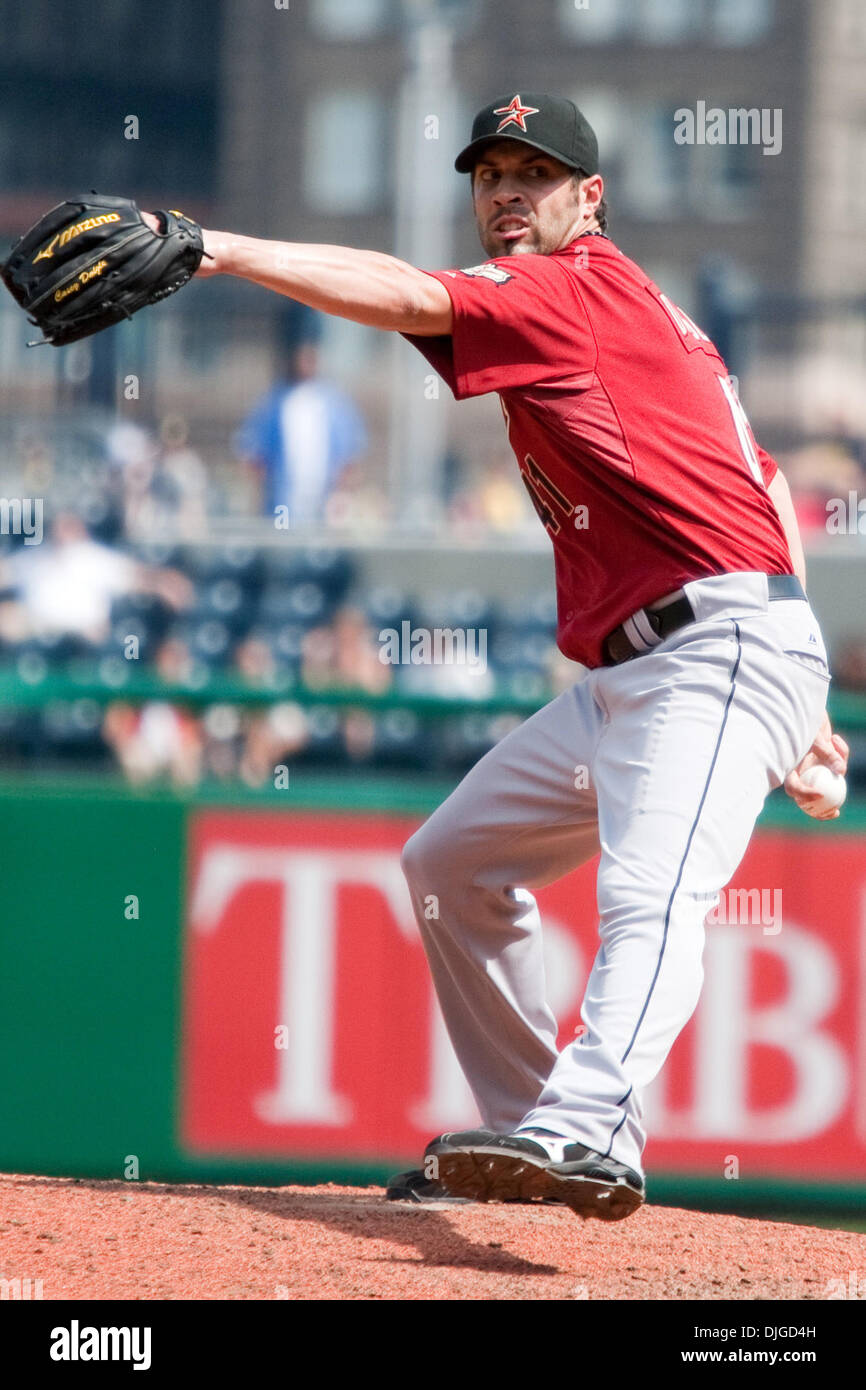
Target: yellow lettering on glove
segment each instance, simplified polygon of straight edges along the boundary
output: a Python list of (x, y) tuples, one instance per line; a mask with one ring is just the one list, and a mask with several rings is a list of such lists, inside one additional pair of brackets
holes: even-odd
[(114, 212), (85, 219), (78, 223), (66, 229), (60, 234), (55, 235), (51, 242), (33, 258), (33, 263), (43, 258), (51, 258), (58, 239), (61, 247), (65, 246), (69, 241), (83, 232), (100, 226), (121, 221), (121, 214)]
[(67, 287), (56, 290), (53, 297), (55, 302), (59, 302), (79, 289), (90, 280), (100, 275), (107, 267), (108, 261), (103, 259), (90, 268), (82, 270), (77, 278)]

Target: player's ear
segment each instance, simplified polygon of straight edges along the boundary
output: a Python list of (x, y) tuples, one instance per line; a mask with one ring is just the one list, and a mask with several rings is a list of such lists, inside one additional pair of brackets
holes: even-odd
[(594, 212), (600, 204), (604, 195), (604, 184), (601, 174), (586, 175), (581, 171), (577, 171), (575, 177), (576, 191), (578, 192), (582, 189), (589, 210)]

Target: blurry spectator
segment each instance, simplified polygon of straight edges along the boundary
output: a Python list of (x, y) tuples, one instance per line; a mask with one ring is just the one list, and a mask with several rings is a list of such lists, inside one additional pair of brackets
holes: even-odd
[(320, 376), (318, 343), (321, 335), (321, 316), (304, 306), (292, 303), (286, 312), (281, 333), (282, 362), (277, 383), (243, 422), (236, 437), (236, 449), (245, 463), (261, 474), (261, 511), (291, 527), (325, 520), (327, 500), (347, 467), (367, 448), (367, 432), (358, 408), (346, 394)]
[[(122, 702), (114, 702), (107, 708), (103, 724), (103, 737), (112, 749), (127, 780), (134, 784), (142, 784), (167, 775), (177, 787), (195, 786), (201, 778), (204, 737), (202, 726), (191, 711), (163, 701), (149, 701), (138, 707)], [(158, 648), (155, 664), (158, 675), (168, 684), (183, 683), (189, 680), (193, 670), (193, 661), (187, 644), (179, 638), (170, 636)]]
[(238, 674), (244, 682), (257, 687), (267, 687), (274, 684), (277, 676), (277, 663), (271, 646), (264, 635), (251, 633), (236, 647), (234, 664)]
[(534, 517), (524, 486), (515, 476), (511, 459), (490, 464), (485, 471), (479, 490), (480, 505), (483, 519), (493, 530), (503, 532), (513, 531)]
[(15, 601), (4, 605), (0, 619), (0, 631), (5, 639), (13, 642), (32, 637), (69, 637), (97, 646), (108, 638), (112, 601), (122, 595), (137, 592), (155, 595), (172, 608), (179, 609), (190, 605), (194, 592), (188, 579), (176, 570), (145, 565), (115, 549), (92, 540), (81, 518), (69, 511), (56, 516), (49, 539), (38, 546), (22, 547), (1, 563), (0, 584), (16, 593)]
[(496, 695), (496, 681), (494, 673), (486, 659), (486, 654), (472, 651), (473, 660), (447, 660), (425, 664), (401, 666), (399, 680), (401, 692), (408, 694), (484, 700)]
[(449, 505), (449, 521), (456, 526), (482, 527), (496, 532), (508, 534), (537, 524), (528, 494), (513, 466), (513, 461), (505, 459), (492, 459), (485, 467), (481, 477), (470, 485), (456, 491)]
[(359, 709), (350, 709), (346, 714), (343, 722), (342, 731), (344, 743), (349, 759), (353, 762), (363, 762), (368, 760), (374, 755), (376, 738), (376, 719), (371, 712)]
[(392, 668), (380, 661), (378, 637), (361, 610), (349, 607), (339, 609), (330, 625), (313, 628), (305, 635), (302, 648), (302, 681), (310, 689), (360, 688), (371, 693), (379, 693), (389, 688), (392, 681)]
[(207, 535), (207, 499), (208, 477), (206, 468), (199, 454), (189, 446), (189, 428), (187, 420), (177, 413), (164, 416), (160, 429), (160, 447), (146, 493), (139, 501), (136, 515), (127, 518), (128, 534), (136, 539), (147, 540), (167, 534), (184, 541), (200, 540)]
[(242, 742), (242, 714), (240, 709), (234, 705), (221, 703), (208, 707), (203, 717), (201, 727), (204, 740), (203, 755), (203, 771), (207, 776), (226, 782), (234, 780), (237, 776)]
[(113, 467), (125, 473), (133, 474), (138, 470), (149, 478), (158, 451), (150, 432), (140, 425), (119, 419), (109, 429), (106, 436), (106, 450), (109, 461)]
[(834, 648), (831, 658), (831, 668), (833, 673), (834, 683), (837, 688), (856, 693), (866, 694), (866, 640), (856, 637), (852, 637)]
[(56, 461), (54, 451), (47, 440), (35, 426), (27, 429), (20, 440), (16, 471), (20, 479), (20, 487), (23, 495), (36, 496), (44, 496), (54, 486)]
[(158, 450), (152, 435), (140, 425), (118, 420), (107, 432), (105, 446), (113, 477), (112, 490), (119, 497), (123, 516), (123, 529), (126, 536), (136, 539), (153, 539), (145, 536), (141, 513), (146, 507), (155, 470)]
[(149, 541), (166, 534), (181, 540), (198, 540), (206, 536), (208, 475), (200, 455), (188, 446), (189, 428), (187, 420), (179, 414), (168, 414), (161, 423), (159, 444), (140, 426), (123, 422), (112, 427), (106, 441), (109, 458), (117, 473), (122, 499), (125, 535), (134, 541)]
[(805, 541), (827, 534), (827, 502), (833, 498), (842, 498), (847, 506), (849, 490), (862, 488), (864, 480), (863, 474), (856, 460), (846, 448), (836, 443), (827, 442), (807, 446), (787, 455), (782, 462), (782, 467), (789, 484), (799, 525)]
[(309, 741), (309, 726), (304, 710), (294, 702), (280, 701), (261, 713), (251, 714), (246, 721), (243, 745), (237, 770), (243, 781), (251, 786), (274, 785), (276, 769), (302, 750)]
[(160, 432), (161, 450), (158, 472), (158, 482), (167, 502), (168, 515), (173, 516), (181, 539), (201, 539), (207, 532), (206, 506), (208, 479), (207, 469), (201, 457), (189, 444), (189, 422), (180, 414), (168, 414), (162, 420)]
[(393, 515), (393, 501), (382, 486), (369, 476), (369, 472), (361, 462), (346, 464), (325, 504), (324, 513), (325, 524), (330, 528), (348, 528), (367, 535), (371, 529), (380, 530), (384, 528)]
[[(237, 769), (242, 780), (252, 787), (273, 784), (276, 767), (303, 749), (309, 738), (307, 718), (302, 708), (294, 702), (280, 701), (262, 710), (250, 706), (244, 715), (242, 742)], [(272, 649), (263, 637), (252, 634), (238, 645), (235, 655), (235, 667), (241, 678), (252, 686), (268, 688), (274, 685), (277, 677), (277, 667)]]

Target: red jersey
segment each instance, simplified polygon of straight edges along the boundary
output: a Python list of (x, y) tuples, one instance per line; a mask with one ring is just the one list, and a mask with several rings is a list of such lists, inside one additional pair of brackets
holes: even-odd
[(558, 252), (499, 258), (468, 269), (429, 272), (448, 289), (454, 313), (452, 334), (438, 337), (405, 336), (443, 377), (458, 400), (495, 391), (499, 394), (511, 443), (525, 483), (553, 543), (557, 584), (558, 646), (565, 655), (592, 668), (602, 663), (602, 640), (632, 612), (696, 579), (736, 571), (791, 573), (794, 567), (781, 521), (766, 488), (776, 470), (775, 462), (757, 445), (719, 352), (704, 332), (604, 235), (583, 234)]

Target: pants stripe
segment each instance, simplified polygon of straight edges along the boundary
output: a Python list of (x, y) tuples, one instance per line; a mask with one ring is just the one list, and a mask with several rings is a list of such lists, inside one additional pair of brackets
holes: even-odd
[[(603, 1156), (610, 1157), (613, 1144), (617, 1134), (624, 1124), (628, 1113), (624, 1111), (622, 1116), (619, 1122), (613, 1131), (606, 1151)], [(633, 1087), (630, 1087), (625, 1096), (617, 1104), (622, 1107), (632, 1094)]]
[(674, 885), (669, 899), (665, 916), (663, 936), (655, 971), (642, 1009), (630, 1041), (621, 1059), (621, 1063), (625, 1062), (634, 1044), (650, 1003), (660, 971), (666, 948), (671, 914), (675, 897), (680, 885), (685, 865), (707, 796), (711, 780), (718, 756), (736, 686), (736, 680), (742, 652), (740, 630), (738, 624), (734, 622), (737, 639), (737, 653), (730, 677), (731, 685), (726, 702), (720, 729), (698, 808), (693, 821)]

